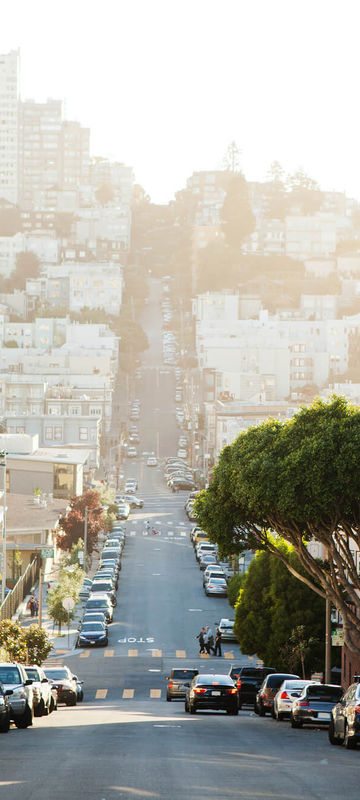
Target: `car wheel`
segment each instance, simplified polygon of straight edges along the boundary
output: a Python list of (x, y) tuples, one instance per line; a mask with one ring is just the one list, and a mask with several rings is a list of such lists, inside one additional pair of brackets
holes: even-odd
[(44, 713), (44, 708), (45, 706), (44, 701), (42, 698), (41, 700), (34, 710), (34, 716), (37, 717), (41, 717)]
[(82, 702), (84, 698), (84, 694), (82, 689), (81, 689), (77, 697), (77, 702)]
[(282, 721), (284, 718), (284, 714), (281, 712), (277, 712), (276, 717), (276, 718), (278, 721)]
[(15, 720), (15, 724), (17, 728), (22, 729), (24, 729), (32, 725), (33, 721), (33, 714), (31, 709), (28, 705), (25, 709), (24, 713), (20, 717)]
[(75, 695), (75, 697), (67, 701), (66, 704), (68, 706), (75, 706), (77, 702), (77, 698)]
[(356, 747), (356, 738), (353, 736), (349, 735), (348, 725), (346, 724), (344, 739), (344, 746), (348, 749), (355, 749)]
[(172, 699), (170, 695), (169, 695), (167, 692), (166, 697), (167, 702), (171, 702)]
[(188, 713), (189, 711), (189, 706), (187, 701), (185, 699), (184, 709), (185, 707), (185, 712)]
[(53, 697), (52, 695), (50, 702), (50, 708), (49, 710), (51, 714), (55, 709), (55, 702)]
[(227, 709), (227, 714), (230, 715), (238, 715), (238, 708), (236, 707), (232, 707), (234, 708)]
[(50, 712), (50, 702), (48, 705), (45, 703), (44, 702), (43, 714), (41, 715), (46, 716), (48, 716)]
[(196, 712), (196, 708), (194, 704), (190, 704), (189, 708), (190, 714), (195, 714)]
[(265, 716), (266, 712), (265, 713), (265, 709), (262, 703), (259, 703), (258, 710), (259, 717), (260, 716)]
[(105, 639), (104, 644), (104, 646), (108, 646), (108, 639)]
[(274, 706), (272, 706), (271, 711), (271, 715), (273, 719), (276, 719), (276, 715), (275, 711)]
[(333, 745), (341, 745), (343, 741), (344, 740), (340, 737), (335, 736), (334, 723), (332, 719), (331, 721), (328, 730), (328, 736), (329, 742)]
[(0, 726), (0, 733), (6, 733), (9, 731), (10, 725), (10, 717), (7, 717), (2, 723)]
[(290, 720), (291, 722), (291, 727), (294, 728), (302, 728), (303, 724), (302, 722), (295, 720), (293, 716), (292, 715)]

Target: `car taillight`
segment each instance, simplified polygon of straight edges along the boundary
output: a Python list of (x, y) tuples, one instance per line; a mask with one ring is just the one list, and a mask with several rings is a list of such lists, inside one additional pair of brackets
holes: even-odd
[(261, 693), (261, 698), (264, 699), (265, 699), (266, 696), (264, 692)]
[(236, 694), (237, 692), (237, 688), (235, 687), (233, 688), (228, 689), (228, 693), (231, 694)]
[(197, 687), (195, 688), (194, 689), (194, 693), (198, 694), (202, 694), (206, 692), (206, 688)]
[(305, 701), (301, 701), (303, 702), (299, 702), (298, 705), (301, 707), (309, 707), (309, 702)]
[(168, 687), (171, 688), (173, 687), (173, 682), (171, 681), (168, 682)]
[(289, 699), (288, 695), (286, 691), (283, 691), (280, 696), (281, 699)]
[(241, 688), (241, 684), (242, 684), (240, 677), (237, 681), (237, 688), (239, 689)]

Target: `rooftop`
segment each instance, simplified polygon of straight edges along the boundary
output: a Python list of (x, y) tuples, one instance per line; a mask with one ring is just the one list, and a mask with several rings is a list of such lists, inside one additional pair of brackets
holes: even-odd
[(53, 499), (52, 502), (47, 501), (47, 506), (35, 505), (32, 496), (8, 492), (6, 497), (7, 513), (6, 519), (8, 532), (15, 531), (31, 531), (48, 530), (54, 528), (60, 515), (64, 513), (68, 505), (69, 500), (63, 499)]

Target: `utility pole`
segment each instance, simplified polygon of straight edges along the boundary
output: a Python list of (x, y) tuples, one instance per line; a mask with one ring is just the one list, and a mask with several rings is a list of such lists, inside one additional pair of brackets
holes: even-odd
[(87, 573), (87, 549), (88, 527), (88, 506), (85, 507), (84, 522), (84, 564), (83, 566), (85, 574)]
[(43, 594), (43, 573), (42, 562), (42, 558), (40, 555), (39, 583), (39, 596), (38, 619), (38, 625), (40, 629), (42, 626), (42, 616)]
[(2, 588), (1, 603), (3, 603), (5, 598), (6, 582), (6, 573), (7, 569), (6, 558), (6, 455), (6, 451), (0, 451), (0, 457), (1, 459), (0, 464), (3, 468), (3, 510), (2, 533)]

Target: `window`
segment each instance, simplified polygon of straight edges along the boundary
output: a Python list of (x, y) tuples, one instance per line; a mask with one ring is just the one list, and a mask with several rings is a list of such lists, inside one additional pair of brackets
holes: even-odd
[(88, 439), (88, 428), (83, 426), (80, 426), (79, 429), (79, 437), (80, 441), (87, 441)]
[(62, 440), (62, 426), (55, 426), (54, 429), (54, 439), (58, 441), (61, 440)]
[(53, 439), (53, 427), (51, 426), (46, 426), (45, 429), (45, 440), (48, 441), (52, 441)]
[(72, 415), (79, 415), (81, 412), (81, 407), (79, 406), (69, 406), (69, 414)]
[(16, 426), (16, 433), (19, 434), (25, 434), (25, 427), (23, 426)]
[(74, 469), (73, 465), (69, 465), (56, 463), (54, 465), (54, 493), (55, 497), (68, 497), (73, 495), (75, 483), (74, 480)]

